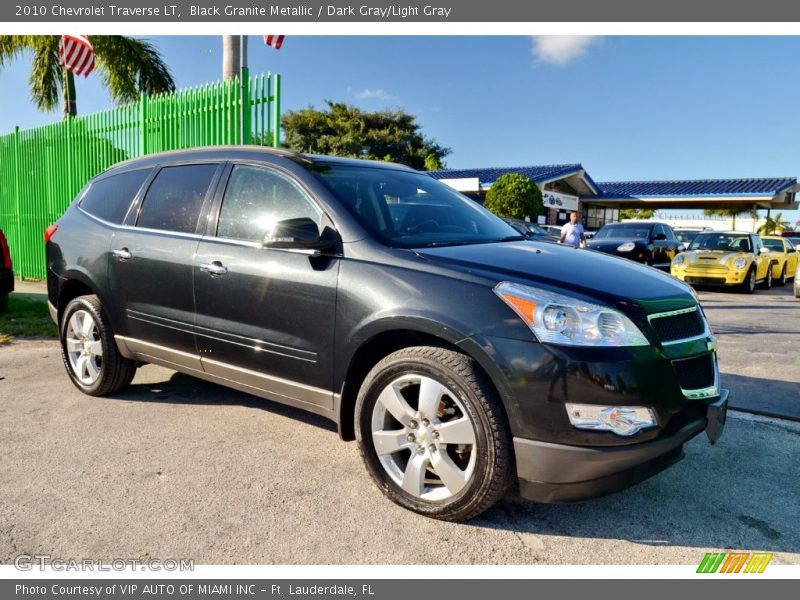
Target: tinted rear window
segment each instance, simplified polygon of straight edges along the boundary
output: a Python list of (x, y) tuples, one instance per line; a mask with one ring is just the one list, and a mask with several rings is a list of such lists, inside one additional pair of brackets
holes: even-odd
[(93, 182), (81, 200), (79, 206), (87, 212), (103, 220), (116, 224), (121, 224), (129, 208), (132, 201), (149, 174), (150, 169), (132, 171), (110, 176)]
[(205, 196), (217, 167), (217, 164), (203, 164), (168, 167), (162, 168), (151, 184), (143, 201), (136, 226), (139, 227), (187, 233), (194, 233)]

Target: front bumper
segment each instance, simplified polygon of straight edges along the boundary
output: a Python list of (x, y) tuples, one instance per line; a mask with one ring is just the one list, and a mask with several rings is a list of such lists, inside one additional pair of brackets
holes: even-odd
[(730, 286), (741, 285), (746, 279), (749, 272), (749, 264), (746, 268), (742, 269), (722, 271), (714, 271), (699, 269), (683, 269), (671, 268), (671, 275), (689, 284), (713, 286)]
[(719, 438), (725, 423), (729, 394), (728, 390), (720, 390), (720, 395), (708, 403), (705, 416), (687, 423), (671, 435), (646, 442), (624, 446), (574, 446), (544, 442), (514, 437), (514, 444), (521, 495), (527, 499), (545, 503), (575, 502), (608, 494), (634, 485), (658, 473), (681, 459), (683, 444), (705, 430), (711, 443), (715, 443)]

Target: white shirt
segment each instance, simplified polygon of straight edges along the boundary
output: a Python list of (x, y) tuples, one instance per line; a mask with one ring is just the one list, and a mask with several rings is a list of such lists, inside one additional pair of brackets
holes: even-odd
[(576, 248), (580, 246), (581, 237), (584, 233), (584, 229), (581, 223), (577, 223), (567, 222), (562, 228), (561, 233), (564, 238), (564, 244), (570, 245)]

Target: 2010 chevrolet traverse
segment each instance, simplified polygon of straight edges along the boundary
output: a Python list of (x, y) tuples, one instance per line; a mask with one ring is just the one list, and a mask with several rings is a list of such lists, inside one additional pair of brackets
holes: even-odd
[(720, 388), (714, 338), (692, 290), (670, 276), (622, 259), (528, 239), (476, 203), (426, 175), (398, 165), (291, 153), (252, 147), (228, 147), (161, 153), (122, 163), (93, 178), (46, 237), (50, 309), (59, 327), (65, 368), (74, 385), (89, 395), (111, 394), (130, 383), (139, 365), (153, 363), (323, 415), (336, 422), (343, 440), (357, 439), (368, 471), (384, 493), (400, 505), (429, 516), (450, 520), (469, 519), (490, 507), (517, 478), (523, 497), (544, 502), (576, 501), (621, 489), (655, 474), (681, 457), (683, 444), (705, 429), (713, 443), (724, 425), (728, 392)]

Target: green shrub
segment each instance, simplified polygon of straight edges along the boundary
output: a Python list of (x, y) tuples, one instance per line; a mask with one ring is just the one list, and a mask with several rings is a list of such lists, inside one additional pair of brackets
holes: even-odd
[(486, 196), (484, 206), (489, 210), (499, 216), (508, 218), (521, 219), (528, 217), (535, 217), (541, 213), (543, 208), (542, 194), (537, 185), (525, 176), (515, 173), (507, 173), (498, 178), (492, 185)]

